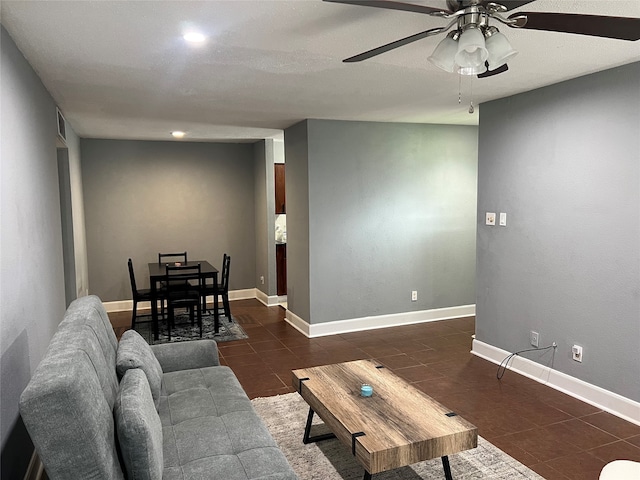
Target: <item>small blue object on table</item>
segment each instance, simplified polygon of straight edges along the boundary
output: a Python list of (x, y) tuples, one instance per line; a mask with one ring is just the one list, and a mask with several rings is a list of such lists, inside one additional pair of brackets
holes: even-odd
[(371, 397), (373, 393), (373, 388), (371, 385), (367, 384), (363, 384), (361, 387), (361, 396), (366, 397)]

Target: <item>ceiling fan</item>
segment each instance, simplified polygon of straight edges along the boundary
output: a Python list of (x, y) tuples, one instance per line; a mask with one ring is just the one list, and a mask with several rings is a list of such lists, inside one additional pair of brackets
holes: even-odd
[(490, 77), (508, 70), (507, 61), (518, 53), (510, 45), (505, 35), (500, 32), (496, 26), (489, 24), (498, 22), (513, 28), (541, 30), (602, 37), (631, 41), (640, 40), (640, 18), (557, 13), (549, 12), (518, 12), (505, 17), (504, 13), (530, 3), (536, 0), (446, 0), (447, 8), (440, 8), (388, 0), (323, 0), (325, 2), (374, 7), (425, 14), (441, 18), (448, 23), (444, 26), (430, 29), (392, 42), (348, 58), (342, 61), (349, 63), (359, 62), (427, 37), (440, 34), (451, 30), (439, 44), (428, 59), (431, 63), (448, 72), (466, 75), (476, 75), (480, 78)]

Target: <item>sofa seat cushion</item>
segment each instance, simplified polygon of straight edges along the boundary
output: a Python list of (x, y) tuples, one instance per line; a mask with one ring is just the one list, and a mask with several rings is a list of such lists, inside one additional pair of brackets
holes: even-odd
[(194, 480), (207, 477), (207, 472), (215, 471), (218, 477), (230, 480), (296, 478), (293, 474), (281, 474), (291, 470), (285, 458), (260, 418), (254, 411), (250, 401), (230, 368), (222, 366), (204, 368), (164, 374), (159, 413), (163, 428), (164, 479)]
[[(225, 456), (210, 457), (189, 463), (183, 467), (165, 467), (163, 480), (204, 480), (212, 478), (228, 480), (297, 480), (297, 478), (284, 459), (280, 451), (275, 449), (263, 449), (244, 456), (237, 456), (233, 455)], [(211, 478), (211, 472), (215, 472), (215, 476)]]

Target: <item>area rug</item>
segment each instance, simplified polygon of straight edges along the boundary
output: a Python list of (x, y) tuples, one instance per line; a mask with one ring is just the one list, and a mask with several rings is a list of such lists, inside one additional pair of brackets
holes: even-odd
[[(364, 470), (356, 461), (348, 448), (335, 439), (304, 445), (302, 439), (309, 407), (297, 392), (278, 396), (258, 398), (252, 400), (252, 404), (265, 423), (300, 480), (362, 480)], [(449, 456), (450, 465), (453, 478), (457, 480), (493, 479), (502, 480), (533, 479), (538, 480), (543, 478), (484, 439), (478, 436), (478, 448)], [(436, 459), (373, 475), (373, 480), (401, 480), (444, 479), (444, 470), (440, 459)], [(316, 414), (311, 435), (327, 432)]]
[[(169, 340), (166, 320), (160, 320), (159, 325), (159, 339), (154, 341), (153, 334), (152, 324), (148, 316), (149, 321), (137, 322), (135, 328), (138, 333), (145, 338), (150, 345), (172, 342), (179, 342), (200, 339), (198, 323), (191, 325), (188, 313), (181, 313), (176, 315), (175, 320), (175, 325), (171, 330), (171, 340)], [(248, 338), (247, 334), (232, 316), (231, 323), (225, 315), (219, 315), (219, 333), (214, 333), (214, 314), (206, 314), (202, 316), (203, 326), (202, 339), (213, 339), (217, 342), (224, 342)]]

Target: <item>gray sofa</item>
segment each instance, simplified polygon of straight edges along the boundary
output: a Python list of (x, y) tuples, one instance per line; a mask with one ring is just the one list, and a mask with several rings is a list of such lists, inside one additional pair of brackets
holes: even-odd
[(178, 480), (213, 479), (260, 479), (281, 480), (297, 478), (256, 412), (232, 371), (219, 363), (216, 342), (207, 340), (149, 346), (136, 332), (127, 331), (118, 342), (99, 297), (89, 296), (74, 301), (69, 307), (42, 360), (20, 399), (20, 412), (49, 478), (53, 480), (123, 479)]

